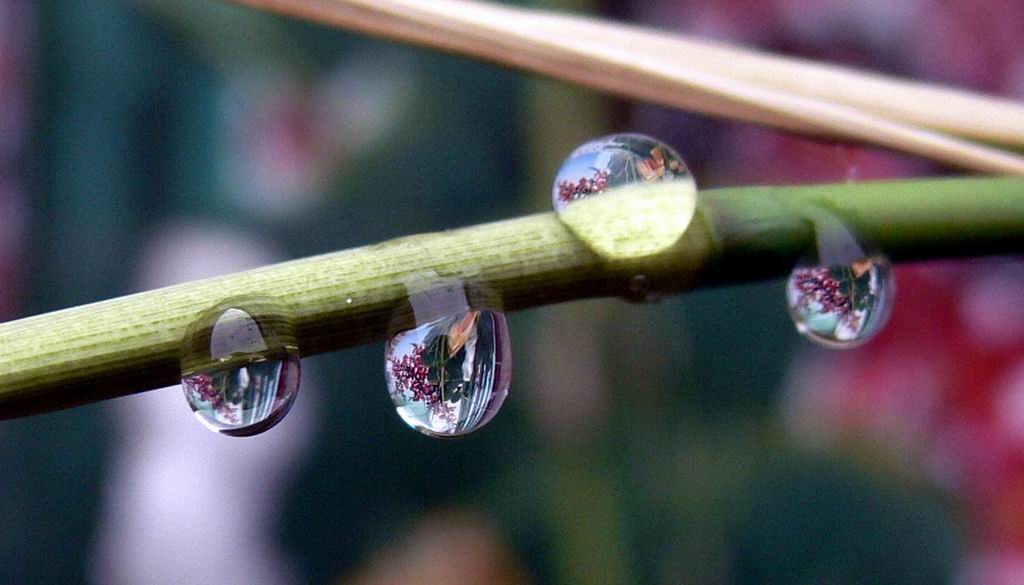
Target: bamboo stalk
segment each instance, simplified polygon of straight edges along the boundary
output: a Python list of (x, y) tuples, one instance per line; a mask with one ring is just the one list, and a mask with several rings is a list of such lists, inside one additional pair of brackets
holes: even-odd
[(477, 296), (511, 311), (582, 298), (613, 296), (641, 299), (652, 293), (669, 294), (697, 287), (784, 276), (812, 238), (803, 210), (808, 205), (829, 207), (859, 234), (877, 242), (895, 261), (1019, 252), (1024, 241), (1024, 178), (975, 178), (809, 186), (718, 189), (702, 192), (697, 207), (671, 183), (648, 185), (574, 204), (564, 222), (551, 212), (439, 233), (430, 233), (139, 294), (0, 324), (0, 418), (11, 418), (112, 398), (177, 383), (184, 332), (197, 314), (232, 296), (273, 297), (293, 315), (300, 352), (306, 356), (381, 340), (396, 329), (411, 325), (410, 284), (433, 276), (462, 279)]
[(993, 173), (1024, 174), (1024, 157), (947, 135), (943, 131), (955, 132), (968, 137), (1024, 145), (1024, 106), (1014, 102), (799, 61), (693, 41), (591, 19), (550, 14), (464, 0), (234, 0), (239, 3), (392, 39), (443, 49), (555, 77), (624, 96), (793, 131), (865, 142), (937, 160), (953, 166)]
[(640, 51), (648, 58), (685, 63), (689, 67), (747, 83), (843, 105), (909, 125), (917, 126), (983, 142), (1024, 147), (1024, 104), (1014, 100), (970, 92), (946, 86), (935, 85), (793, 57), (788, 57), (702, 39), (593, 18), (536, 12), (528, 15), (534, 24), (554, 33), (581, 32), (589, 38), (596, 38), (620, 48)]

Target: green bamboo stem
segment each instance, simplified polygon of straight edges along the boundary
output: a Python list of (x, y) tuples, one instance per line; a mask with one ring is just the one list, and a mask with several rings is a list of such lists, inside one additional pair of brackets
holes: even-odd
[(817, 186), (730, 188), (702, 192), (694, 214), (691, 195), (665, 183), (642, 186), (622, 196), (605, 195), (574, 205), (567, 224), (551, 212), (444, 232), (424, 234), (143, 293), (0, 324), (0, 418), (23, 416), (126, 395), (178, 383), (184, 332), (197, 314), (233, 296), (260, 296), (275, 299), (293, 315), (300, 352), (306, 356), (377, 341), (412, 323), (409, 295), (434, 280), (463, 280), (472, 302), (516, 310), (583, 298), (618, 296), (637, 300), (707, 286), (784, 276), (812, 240), (812, 229), (804, 214), (808, 207), (828, 207), (862, 236), (872, 240), (895, 261), (1015, 253), (1024, 251), (1024, 178), (959, 178)]

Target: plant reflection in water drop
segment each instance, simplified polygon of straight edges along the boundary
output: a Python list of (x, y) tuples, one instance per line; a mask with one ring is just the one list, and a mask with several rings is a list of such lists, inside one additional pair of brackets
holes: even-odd
[(231, 436), (247, 436), (266, 431), (282, 419), (290, 409), (298, 393), (300, 374), (300, 362), (290, 322), (283, 312), (265, 300), (249, 301), (224, 305), (202, 315), (189, 330), (183, 360), (182, 386), (188, 403), (200, 421), (211, 430)]
[(424, 324), (412, 330), (397, 334), (389, 342), (386, 354), (386, 376), (389, 393), (399, 414), (407, 424), (423, 433), (440, 436), (453, 436), (472, 432), (489, 422), (498, 411), (507, 396), (511, 364), (507, 326), (503, 313), (487, 310), (468, 310)]
[(894, 295), (894, 282), (889, 262), (884, 255), (866, 253), (864, 244), (838, 220), (824, 213), (817, 213), (814, 218), (817, 240), (816, 260), (795, 268), (789, 275), (786, 292), (790, 314), (798, 331), (810, 340), (829, 348), (842, 349), (855, 347), (869, 340), (882, 329), (888, 317)]
[(572, 202), (602, 193), (609, 189), (629, 184), (661, 180), (693, 179), (681, 157), (669, 146), (652, 137), (639, 134), (615, 134), (587, 142), (571, 153), (556, 175), (552, 198), (555, 210), (559, 211)]

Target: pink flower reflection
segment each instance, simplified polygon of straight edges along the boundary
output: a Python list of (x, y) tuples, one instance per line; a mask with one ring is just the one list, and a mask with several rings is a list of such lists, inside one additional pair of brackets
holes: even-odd
[(928, 477), (965, 505), (977, 549), (1011, 550), (1024, 555), (1024, 335), (1009, 334), (992, 325), (999, 316), (1019, 309), (1019, 295), (986, 295), (987, 306), (972, 300), (972, 292), (985, 279), (1015, 280), (1014, 290), (1024, 291), (1024, 263), (991, 262), (949, 263), (897, 268), (902, 294), (897, 295), (891, 321), (873, 342), (852, 352), (815, 352), (799, 360), (794, 368), (786, 407), (792, 429), (811, 444), (848, 441), (881, 442), (912, 472)]

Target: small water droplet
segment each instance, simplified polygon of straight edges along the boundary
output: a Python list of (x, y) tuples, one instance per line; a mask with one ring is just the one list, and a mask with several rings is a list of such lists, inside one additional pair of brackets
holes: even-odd
[(835, 150), (839, 164), (844, 170), (844, 179), (846, 183), (853, 183), (860, 180), (860, 159), (863, 151), (859, 147), (843, 143), (839, 143), (835, 145)]
[(799, 333), (820, 345), (835, 349), (843, 349), (856, 347), (868, 341), (882, 329), (890, 313), (896, 286), (888, 258), (872, 250), (835, 217), (822, 213), (812, 216), (816, 234), (816, 253), (801, 263), (789, 275), (786, 289), (789, 312)]
[(352, 304), (353, 300), (352, 298), (346, 298), (346, 304)]
[(446, 437), (466, 434), (480, 428), (490, 421), (500, 409), (507, 395), (511, 377), (511, 356), (509, 335), (504, 314), (498, 311), (469, 308), (462, 284), (450, 282), (411, 296), (419, 327), (396, 334), (388, 342), (385, 355), (385, 374), (388, 391), (399, 415), (409, 426), (428, 435)]
[(693, 177), (685, 163), (675, 150), (655, 138), (641, 134), (625, 133), (610, 135), (587, 142), (571, 153), (556, 175), (552, 196), (554, 209), (559, 213), (569, 204), (626, 184), (663, 180), (684, 180), (694, 184)]
[(182, 360), (182, 386), (188, 403), (201, 423), (213, 431), (230, 436), (247, 436), (264, 432), (279, 422), (289, 411), (298, 393), (300, 377), (300, 360), (290, 318), (277, 304), (268, 299), (245, 299), (223, 303), (204, 313), (190, 326), (186, 336)]
[(663, 298), (663, 294), (656, 289), (651, 278), (645, 274), (636, 274), (630, 279), (628, 293), (626, 300), (636, 303), (655, 303), (659, 301)]

